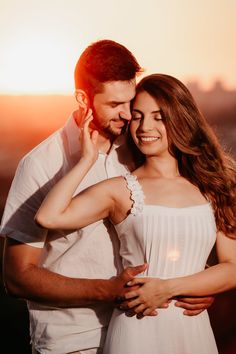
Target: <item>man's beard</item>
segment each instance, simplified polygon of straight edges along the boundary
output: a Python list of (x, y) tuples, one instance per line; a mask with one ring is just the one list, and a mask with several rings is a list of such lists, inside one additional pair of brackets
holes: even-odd
[(98, 131), (100, 135), (104, 136), (113, 140), (125, 132), (127, 128), (127, 121), (122, 119), (121, 119), (124, 123), (124, 127), (120, 128), (113, 128), (110, 123), (112, 122), (112, 120), (108, 123), (110, 124), (106, 126), (101, 124), (96, 113), (96, 111), (93, 106), (92, 108), (91, 106), (93, 113), (93, 120), (90, 126), (91, 126), (91, 128)]
[(111, 138), (115, 138), (119, 136), (124, 133), (125, 133), (125, 132), (127, 128), (127, 123), (125, 120), (124, 125), (122, 128), (113, 128), (111, 124), (109, 126), (105, 127), (103, 127), (103, 132), (108, 136)]

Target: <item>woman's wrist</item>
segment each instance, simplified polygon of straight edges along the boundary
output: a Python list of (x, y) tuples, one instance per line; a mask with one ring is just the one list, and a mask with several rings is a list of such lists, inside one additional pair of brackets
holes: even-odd
[(164, 280), (166, 289), (167, 289), (167, 293), (169, 294), (169, 298), (173, 298), (180, 295), (179, 286), (179, 279), (177, 278), (169, 278), (171, 279), (166, 279)]
[(81, 156), (80, 160), (79, 161), (80, 166), (81, 164), (85, 165), (85, 166), (90, 168), (96, 161), (97, 160), (90, 156)]

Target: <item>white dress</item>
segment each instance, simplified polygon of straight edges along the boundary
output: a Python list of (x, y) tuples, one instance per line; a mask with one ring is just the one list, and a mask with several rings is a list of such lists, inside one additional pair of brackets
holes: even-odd
[[(131, 198), (134, 203), (129, 215), (120, 223), (115, 226), (120, 242), (120, 252), (124, 267), (140, 265), (146, 262), (150, 265), (144, 276), (167, 278), (179, 277), (195, 273), (204, 270), (207, 259), (216, 239), (216, 226), (213, 212), (210, 203), (195, 206), (180, 208), (175, 208), (156, 205), (145, 205), (143, 192), (136, 176), (129, 174), (125, 176), (128, 188), (131, 192)], [(183, 309), (175, 307), (173, 300), (168, 309), (158, 309), (157, 317), (145, 317), (141, 319), (134, 317), (128, 317), (121, 311), (115, 308), (110, 322), (103, 354), (214, 354), (218, 353), (207, 311), (203, 311), (199, 316), (183, 316)]]

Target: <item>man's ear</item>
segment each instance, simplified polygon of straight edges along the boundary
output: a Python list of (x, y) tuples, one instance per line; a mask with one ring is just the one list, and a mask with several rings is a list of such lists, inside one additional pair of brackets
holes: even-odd
[(88, 96), (85, 91), (84, 91), (81, 89), (77, 89), (75, 92), (75, 96), (77, 103), (78, 101), (79, 107), (80, 107), (84, 110), (87, 110), (88, 109), (89, 101)]

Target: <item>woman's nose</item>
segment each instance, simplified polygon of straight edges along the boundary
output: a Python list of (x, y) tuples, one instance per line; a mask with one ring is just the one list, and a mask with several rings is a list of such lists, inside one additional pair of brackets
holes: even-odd
[(152, 129), (152, 125), (149, 119), (146, 119), (144, 116), (144, 118), (140, 120), (140, 122), (139, 129), (145, 132), (146, 131), (150, 131)]

